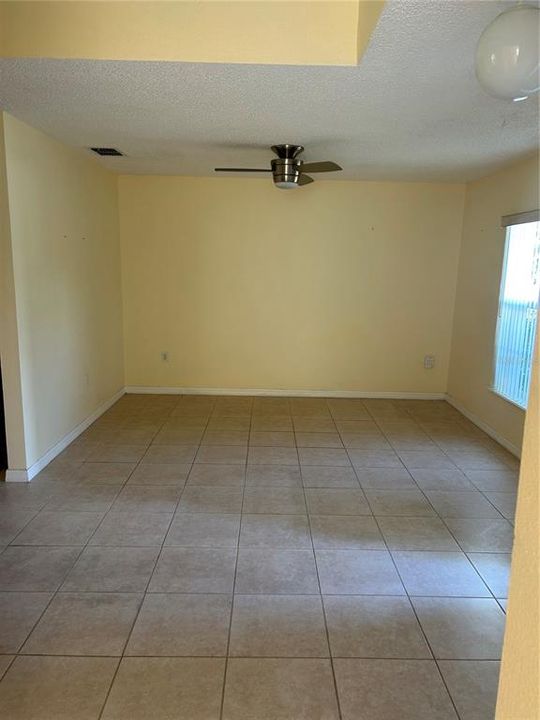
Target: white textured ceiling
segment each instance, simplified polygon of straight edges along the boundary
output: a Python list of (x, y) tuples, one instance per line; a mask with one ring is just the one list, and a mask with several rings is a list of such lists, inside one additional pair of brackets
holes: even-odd
[(328, 175), (324, 179), (377, 179), (463, 181), (472, 179), (537, 148), (539, 114), (535, 97), (516, 105), (488, 97), (479, 87), (474, 75), (474, 50), (481, 31), (508, 3), (495, 1), (441, 0), (389, 0), (366, 54), (358, 67), (326, 67), (27, 59), (0, 60), (0, 106), (26, 122), (73, 146), (110, 146), (119, 148), (128, 157), (97, 160), (120, 173), (212, 175), (214, 166), (266, 166), (271, 158), (270, 144), (287, 142), (306, 145), (305, 160), (334, 160), (343, 166), (345, 172)]

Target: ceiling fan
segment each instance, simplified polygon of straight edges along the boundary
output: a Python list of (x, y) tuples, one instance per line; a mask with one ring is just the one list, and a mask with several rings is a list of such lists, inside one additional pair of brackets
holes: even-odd
[(309, 184), (315, 181), (307, 173), (333, 172), (343, 170), (339, 165), (331, 161), (327, 161), (304, 163), (298, 156), (304, 151), (304, 147), (300, 145), (286, 144), (272, 145), (271, 149), (278, 157), (271, 160), (271, 168), (262, 169), (246, 168), (215, 168), (215, 172), (272, 172), (274, 185), (281, 189), (290, 189)]

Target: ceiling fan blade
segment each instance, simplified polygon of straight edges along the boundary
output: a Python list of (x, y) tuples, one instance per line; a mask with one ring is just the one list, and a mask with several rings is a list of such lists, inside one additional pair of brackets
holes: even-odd
[(243, 168), (215, 168), (215, 172), (272, 172), (272, 168), (265, 169)]
[(313, 182), (314, 182), (313, 178), (303, 173), (300, 173), (298, 180), (298, 185), (301, 186), (309, 184)]
[(331, 161), (320, 161), (322, 162), (304, 163), (302, 164), (300, 170), (301, 173), (306, 172), (312, 172), (316, 173), (321, 172), (328, 172), (339, 171), (343, 168), (336, 163)]

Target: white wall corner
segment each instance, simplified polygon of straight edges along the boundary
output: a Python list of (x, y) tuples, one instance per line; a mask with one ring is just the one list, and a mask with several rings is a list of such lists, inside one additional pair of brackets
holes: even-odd
[(8, 469), (6, 472), (6, 482), (29, 482), (71, 443), (125, 394), (125, 388), (121, 389), (101, 405), (70, 432), (66, 435), (28, 469)]
[(521, 448), (510, 442), (493, 428), (482, 420), (477, 416), (469, 411), (468, 409), (452, 396), (447, 394), (446, 397), (447, 402), (451, 405), (474, 424), (482, 430), (489, 436), (519, 459), (521, 456)]

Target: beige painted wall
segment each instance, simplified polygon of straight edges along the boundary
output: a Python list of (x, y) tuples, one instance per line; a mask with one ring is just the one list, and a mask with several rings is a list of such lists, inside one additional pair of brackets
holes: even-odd
[(540, 549), (539, 494), (540, 472), (540, 336), (538, 334), (531, 392), (526, 420), (516, 517), (516, 527), (513, 553), (507, 618), (502, 660), (496, 716), (497, 720), (534, 720), (540, 717), (540, 600), (539, 585)]
[[(439, 393), (446, 392), (455, 286), (465, 189), (462, 185), (320, 181), (307, 188), (288, 192), (275, 189), (270, 180), (123, 176), (119, 181), (123, 276), (126, 377), (127, 386), (148, 386)], [(434, 354), (438, 360), (434, 370), (423, 369), (423, 354)], [(169, 351), (169, 362), (161, 362), (160, 351)]]
[(19, 347), (20, 355), (27, 467), (31, 465), (123, 386), (122, 315), (116, 178), (78, 150), (69, 148), (6, 114), (4, 125)]
[(517, 448), (521, 446), (525, 412), (491, 392), (493, 353), (505, 236), (505, 231), (501, 227), (501, 219), (503, 215), (531, 210), (539, 207), (538, 162), (537, 157), (530, 157), (501, 171), (467, 185), (458, 281), (448, 390), (451, 397), (477, 418), (488, 425)]
[(165, 2), (144, 1), (88, 2), (20, 2), (0, 2), (0, 55), (12, 57), (41, 57), (236, 63), (323, 65), (356, 65), (367, 46), (385, 0), (216, 0), (169, 0)]
[(26, 468), (26, 451), (24, 439), (24, 426), (22, 408), (22, 397), (17, 326), (10, 223), (4, 136), (4, 116), (0, 111), (0, 352), (5, 418), (5, 428), (8, 453), (12, 468), (22, 470)]

